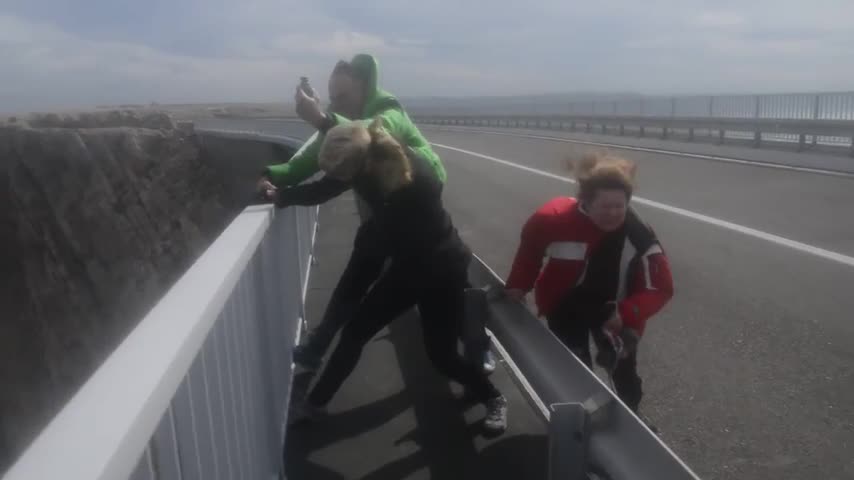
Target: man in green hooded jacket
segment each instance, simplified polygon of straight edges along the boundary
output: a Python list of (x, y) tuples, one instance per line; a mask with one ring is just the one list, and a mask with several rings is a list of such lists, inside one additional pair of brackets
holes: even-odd
[[(286, 188), (303, 182), (319, 171), (317, 159), (326, 131), (339, 123), (379, 118), (386, 130), (403, 144), (415, 150), (428, 160), (443, 184), (447, 175), (440, 159), (428, 142), (411, 120), (398, 100), (378, 86), (378, 62), (371, 54), (357, 54), (348, 62), (340, 61), (332, 72), (329, 82), (330, 110), (323, 113), (318, 100), (297, 87), (295, 100), (298, 116), (317, 130), (287, 163), (267, 166), (258, 187), (272, 196), (278, 188)], [(370, 214), (364, 202), (356, 198), (362, 220), (354, 241), (354, 248), (347, 265), (333, 293), (321, 322), (309, 334), (306, 341), (295, 349), (294, 359), (298, 364), (311, 369), (319, 367), (323, 356), (340, 327), (349, 320), (349, 316), (381, 272), (387, 254), (375, 239)], [(484, 329), (483, 334), (463, 339), (475, 358), (483, 351), (484, 370), (492, 371), (495, 363), (488, 351), (489, 340)]]
[(268, 166), (265, 173), (272, 185), (279, 187), (299, 184), (319, 171), (317, 157), (325, 132), (335, 125), (353, 120), (380, 118), (386, 130), (404, 144), (414, 149), (430, 161), (440, 180), (444, 182), (447, 176), (441, 161), (428, 142), (411, 120), (398, 100), (391, 94), (378, 87), (378, 62), (372, 55), (358, 54), (349, 62), (338, 62), (329, 80), (330, 112), (322, 112), (317, 99), (311, 98), (298, 87), (296, 97), (297, 112), (301, 118), (318, 129), (287, 163)]

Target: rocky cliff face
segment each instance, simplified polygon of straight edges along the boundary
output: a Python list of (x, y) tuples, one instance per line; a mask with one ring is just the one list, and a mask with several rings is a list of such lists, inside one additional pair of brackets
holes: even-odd
[(47, 115), (0, 126), (0, 350), (0, 473), (18, 454), (165, 291), (217, 235), (242, 207), (223, 194), (223, 179), (204, 159), (199, 145), (192, 133), (176, 127), (167, 115), (109, 112), (71, 117)]

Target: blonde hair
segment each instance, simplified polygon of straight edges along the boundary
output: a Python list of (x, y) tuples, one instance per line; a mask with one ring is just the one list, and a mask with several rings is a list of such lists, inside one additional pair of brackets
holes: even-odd
[(367, 129), (357, 122), (334, 126), (326, 134), (318, 155), (318, 167), (333, 177), (345, 180), (350, 180), (362, 169), (371, 143), (371, 137)]
[(332, 176), (344, 180), (350, 180), (361, 172), (375, 177), (384, 193), (388, 194), (411, 183), (413, 175), (411, 165), (404, 149), (398, 141), (383, 128), (381, 119), (375, 118), (367, 128), (363, 122), (354, 122), (336, 126), (328, 131), (321, 147), (318, 158), (319, 167)]
[(619, 189), (626, 193), (627, 199), (632, 196), (635, 186), (636, 163), (605, 151), (585, 152), (579, 160), (570, 160), (568, 164), (579, 185), (579, 197), (582, 202), (591, 202), (600, 189)]

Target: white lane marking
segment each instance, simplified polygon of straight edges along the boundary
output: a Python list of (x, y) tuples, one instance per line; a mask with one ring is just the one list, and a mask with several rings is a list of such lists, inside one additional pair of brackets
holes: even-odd
[(559, 137), (531, 134), (507, 132), (501, 132), (471, 128), (457, 128), (441, 127), (436, 130), (443, 131), (473, 133), (480, 133), (492, 135), (517, 137), (596, 146), (611, 148), (692, 158), (728, 163), (759, 167), (818, 174), (837, 177), (854, 178), (854, 173), (807, 167), (803, 167), (751, 160), (747, 160), (721, 156), (690, 153), (668, 150), (617, 144), (577, 140)]
[[(854, 268), (854, 257), (848, 256), (765, 232), (709, 216), (640, 197), (632, 197), (634, 202), (672, 213), (705, 223), (723, 228), (789, 248), (849, 266)], [(434, 146), (480, 158), (567, 183), (577, 183), (573, 179), (530, 167), (475, 152), (441, 144), (432, 143)]]

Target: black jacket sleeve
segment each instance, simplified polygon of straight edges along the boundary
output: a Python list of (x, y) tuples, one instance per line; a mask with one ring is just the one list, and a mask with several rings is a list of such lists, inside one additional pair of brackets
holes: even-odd
[(337, 180), (325, 175), (320, 180), (291, 187), (279, 189), (276, 201), (276, 207), (283, 208), (289, 206), (310, 206), (322, 204), (343, 193), (351, 188), (349, 183)]

